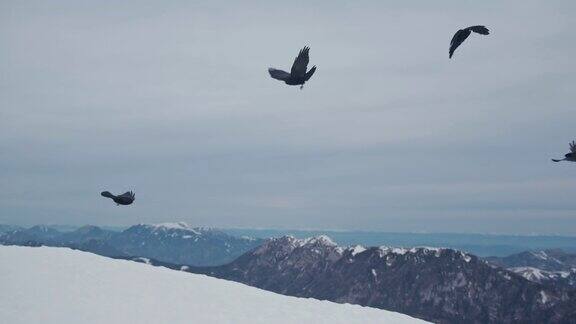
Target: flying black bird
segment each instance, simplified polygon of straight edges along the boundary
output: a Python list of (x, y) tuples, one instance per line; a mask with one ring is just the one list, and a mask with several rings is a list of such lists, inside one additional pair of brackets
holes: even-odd
[(302, 89), (305, 82), (309, 80), (312, 76), (316, 70), (316, 66), (313, 66), (307, 73), (307, 66), (309, 62), (309, 52), (310, 48), (306, 46), (300, 51), (298, 55), (295, 59), (291, 69), (290, 73), (280, 70), (273, 68), (269, 68), (268, 71), (271, 77), (275, 79), (283, 81), (289, 85), (300, 85), (300, 89)]
[(105, 191), (100, 194), (105, 197), (110, 198), (118, 205), (129, 205), (133, 203), (135, 199), (135, 194), (131, 191), (125, 192), (124, 194), (116, 196), (107, 191)]
[(552, 161), (557, 162), (563, 161), (567, 161), (576, 162), (576, 143), (575, 141), (571, 141), (573, 142), (569, 143), (571, 153), (565, 154), (565, 158), (563, 159), (552, 159)]
[(477, 25), (478, 26), (473, 26), (466, 28), (458, 30), (453, 37), (450, 44), (449, 53), (449, 58), (453, 57), (454, 52), (469, 36), (473, 32), (484, 35), (489, 35), (489, 30), (485, 26)]

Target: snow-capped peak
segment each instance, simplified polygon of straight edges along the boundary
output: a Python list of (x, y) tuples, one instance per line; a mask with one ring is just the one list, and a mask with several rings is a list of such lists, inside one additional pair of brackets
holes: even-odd
[(320, 235), (318, 236), (309, 238), (302, 240), (302, 245), (306, 245), (317, 244), (328, 246), (332, 246), (336, 247), (337, 245), (331, 238), (326, 235)]
[(350, 248), (349, 249), (351, 252), (352, 256), (354, 256), (365, 251), (366, 251), (366, 249), (365, 247), (360, 245), (357, 245)]
[(332, 251), (337, 251), (335, 252), (340, 253), (344, 250), (338, 246), (332, 239), (325, 235), (321, 235), (304, 239), (298, 239), (291, 235), (285, 235), (280, 237), (268, 239), (265, 243), (256, 250), (256, 254), (260, 254), (276, 246), (281, 246), (284, 250), (286, 247), (286, 252), (299, 248), (310, 249), (317, 252), (321, 250)]
[(329, 237), (325, 235), (321, 235), (313, 237), (302, 239), (298, 239), (291, 235), (283, 235), (285, 236), (274, 238), (268, 239), (268, 243), (274, 243), (278, 242), (288, 244), (294, 248), (314, 245), (318, 245), (334, 247), (338, 247), (338, 245)]
[(184, 230), (192, 232), (197, 235), (201, 234), (198, 230), (192, 227), (188, 224), (184, 222), (178, 222), (174, 223), (163, 223), (148, 225), (155, 229), (159, 229), (168, 230), (173, 229), (180, 230)]
[(381, 254), (382, 255), (386, 255), (390, 253), (395, 254), (402, 255), (406, 254), (409, 250), (405, 248), (395, 247), (384, 246), (380, 246), (378, 249), (378, 250)]
[(540, 269), (534, 267), (525, 266), (521, 267), (513, 267), (508, 269), (517, 274), (518, 274), (527, 279), (534, 282), (541, 282), (547, 280), (555, 279), (560, 278), (566, 278), (570, 276), (570, 272), (566, 271), (549, 271)]

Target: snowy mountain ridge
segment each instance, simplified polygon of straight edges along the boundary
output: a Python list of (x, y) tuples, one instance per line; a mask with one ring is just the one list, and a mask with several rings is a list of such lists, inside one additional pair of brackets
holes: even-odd
[(552, 279), (560, 277), (561, 278), (567, 278), (572, 272), (576, 272), (576, 269), (572, 269), (571, 272), (567, 271), (547, 271), (532, 267), (514, 267), (509, 269), (514, 272), (521, 275), (527, 279), (536, 282), (540, 282), (544, 279)]
[[(336, 243), (328, 235), (322, 235), (314, 236), (309, 238), (301, 239), (296, 238), (290, 235), (286, 235), (282, 237), (267, 239), (264, 244), (257, 249), (257, 253), (261, 253), (265, 251), (271, 246), (276, 246), (280, 244), (291, 249), (310, 247), (322, 248), (326, 251), (338, 254), (341, 256), (348, 252), (355, 256), (369, 249), (362, 245), (357, 245), (345, 247), (340, 246)], [(439, 257), (447, 251), (456, 251), (461, 258), (469, 263), (474, 256), (465, 252), (448, 248), (423, 246), (410, 248), (383, 246), (380, 246), (376, 248), (381, 257), (391, 254), (402, 255), (409, 254), (432, 255)]]
[(485, 259), (494, 264), (508, 268), (525, 267), (531, 267), (549, 271), (571, 271), (571, 269), (576, 268), (576, 254), (564, 252), (563, 250), (557, 249), (548, 249), (550, 250), (534, 251), (527, 251), (503, 257), (487, 257)]
[(576, 287), (576, 268), (572, 268), (571, 270), (567, 271), (557, 271), (543, 270), (538, 268), (525, 266), (523, 267), (516, 267), (508, 268), (508, 270), (513, 272), (533, 282), (555, 286), (561, 288), (570, 289), (570, 287)]
[(503, 257), (490, 257), (484, 258), (493, 265), (503, 267), (531, 281), (569, 290), (576, 287), (576, 255), (559, 249), (551, 249), (539, 251), (527, 251)]
[(378, 247), (365, 247), (360, 245), (341, 247), (325, 236), (297, 240), (292, 235), (267, 240), (259, 247), (246, 253), (230, 263), (221, 266), (189, 269), (189, 271), (240, 282), (260, 288), (292, 296), (317, 298), (339, 302), (356, 304), (400, 312), (437, 323), (500, 323), (533, 322), (564, 323), (574, 308), (573, 303), (576, 299), (572, 293), (530, 281), (510, 271), (491, 265), (484, 260), (464, 252), (448, 248), (418, 247), (414, 248)]

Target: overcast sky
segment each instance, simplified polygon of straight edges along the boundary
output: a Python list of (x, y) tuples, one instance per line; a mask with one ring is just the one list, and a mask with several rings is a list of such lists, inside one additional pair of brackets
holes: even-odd
[[(549, 161), (568, 152), (568, 142), (576, 138), (574, 123), (576, 116), (576, 2), (572, 1), (205, 1), (16, 1), (0, 0), (0, 223), (31, 225), (36, 223), (118, 225), (182, 220), (198, 226), (444, 232), (537, 233), (576, 234), (576, 163)], [(302, 46), (310, 45), (311, 65), (317, 65), (316, 75), (300, 90), (270, 78), (266, 70), (271, 66), (288, 70)], [(490, 36), (472, 34), (449, 61), (448, 44), (457, 29), (482, 23), (492, 31)], [(98, 194), (105, 189), (117, 194), (134, 189), (137, 201), (131, 206), (117, 206)]]

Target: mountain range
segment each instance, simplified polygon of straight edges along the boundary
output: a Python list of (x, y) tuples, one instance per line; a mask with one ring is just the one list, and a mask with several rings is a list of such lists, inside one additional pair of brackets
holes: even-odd
[(185, 223), (164, 223), (155, 225), (141, 224), (132, 226), (120, 232), (112, 231), (89, 225), (82, 227), (70, 232), (60, 232), (48, 226), (38, 225), (27, 229), (23, 228), (12, 229), (0, 232), (0, 244), (9, 245), (21, 245), (36, 246), (41, 245), (61, 247), (69, 247), (111, 257), (144, 257), (170, 263), (204, 266), (224, 264), (233, 260), (240, 255), (261, 244), (262, 240), (245, 237), (235, 237), (214, 229), (208, 228), (192, 227)]
[(576, 311), (574, 293), (530, 281), (515, 273), (493, 265), (473, 255), (451, 249), (421, 247), (408, 249), (385, 247), (340, 247), (326, 236), (304, 239), (285, 236), (280, 238), (270, 239), (260, 246), (226, 265), (200, 268), (192, 267), (185, 270), (244, 283), (253, 286), (291, 296), (314, 298), (342, 303), (349, 303), (395, 311), (438, 323), (568, 323)]
[(124, 259), (231, 280), (286, 295), (362, 305), (399, 312), (437, 323), (572, 323), (576, 313), (576, 291), (574, 284), (574, 255), (559, 250), (531, 251), (504, 257), (481, 258), (465, 252), (449, 248), (416, 247), (410, 248), (349, 246), (343, 248), (324, 235), (303, 239), (287, 236), (263, 240), (229, 235), (215, 229), (192, 227), (184, 223), (166, 223), (153, 225), (145, 224), (134, 225), (120, 232), (107, 230), (94, 226), (85, 226), (76, 230), (62, 233), (48, 226), (35, 226), (28, 229), (12, 228), (0, 230), (0, 245), (41, 245), (69, 247), (119, 259)]

